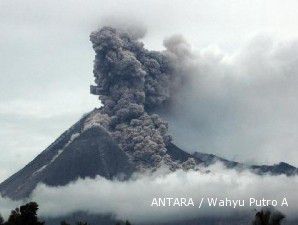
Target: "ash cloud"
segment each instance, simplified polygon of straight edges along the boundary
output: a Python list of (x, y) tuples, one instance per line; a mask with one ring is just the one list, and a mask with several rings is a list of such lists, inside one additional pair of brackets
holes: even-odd
[[(172, 161), (166, 158), (165, 146), (171, 140), (170, 133), (173, 137), (173, 142), (190, 152), (197, 151), (212, 153), (231, 159), (248, 163), (273, 163), (284, 161), (296, 165), (297, 128), (298, 94), (295, 88), (298, 84), (297, 73), (297, 41), (276, 41), (270, 37), (259, 36), (250, 41), (247, 46), (232, 54), (227, 54), (216, 48), (207, 48), (197, 52), (192, 49), (190, 44), (180, 35), (175, 35), (163, 41), (165, 50), (160, 52), (147, 50), (139, 39), (133, 37), (129, 32), (128, 25), (121, 30), (106, 27), (99, 31), (93, 33), (91, 37), (96, 55), (94, 71), (96, 86), (92, 87), (92, 92), (99, 95), (104, 106), (102, 112), (110, 116), (111, 121), (109, 129), (125, 150), (135, 153), (138, 158), (142, 156), (157, 165), (163, 160)], [(137, 135), (141, 130), (147, 130), (143, 134)], [(154, 112), (160, 116), (154, 115), (155, 119), (150, 118)], [(149, 137), (145, 134), (152, 133)], [(143, 148), (150, 145), (150, 148)]]
[(243, 48), (232, 54), (228, 54), (217, 48), (211, 48), (203, 49), (197, 52), (184, 50), (181, 52), (187, 52), (188, 56), (181, 67), (186, 79), (179, 91), (175, 93), (174, 102), (162, 115), (169, 123), (169, 129), (175, 143), (189, 151), (198, 151), (212, 153), (236, 160), (251, 163), (274, 163), (284, 161), (297, 165), (296, 155), (298, 125), (298, 93), (297, 89), (298, 83), (298, 71), (297, 62), (298, 44), (297, 40), (278, 41), (266, 36), (258, 36), (253, 39)]
[[(28, 201), (33, 200), (40, 204), (40, 216), (53, 217), (62, 216), (79, 211), (85, 211), (92, 214), (104, 214), (111, 213), (119, 219), (128, 219), (134, 223), (143, 222), (160, 222), (198, 217), (219, 216), (231, 216), (237, 213), (248, 212), (252, 220), (255, 214), (255, 209), (260, 210), (260, 207), (239, 207), (235, 209), (227, 207), (216, 207), (212, 208), (205, 206), (200, 209), (197, 207), (169, 207), (159, 208), (150, 206), (154, 197), (192, 197), (197, 206), (201, 197), (206, 197), (238, 199), (245, 199), (247, 202), (249, 197), (260, 199), (275, 199), (280, 202), (285, 196), (290, 207), (276, 207), (276, 209), (284, 213), (289, 220), (295, 219), (298, 205), (298, 198), (296, 188), (298, 184), (298, 177), (274, 176), (259, 176), (246, 171), (239, 172), (235, 170), (229, 170), (219, 164), (206, 168), (210, 172), (202, 171), (188, 171), (178, 170), (170, 173), (162, 167), (156, 172), (145, 175), (135, 175), (132, 179), (125, 181), (110, 180), (100, 177), (93, 179), (80, 179), (66, 186), (60, 187), (50, 187), (40, 184), (35, 190)], [(1, 198), (0, 211), (9, 213), (9, 209), (20, 204), (20, 202), (14, 202)]]
[(172, 93), (179, 84), (180, 80), (177, 71), (177, 61), (181, 59), (186, 54), (183, 40), (180, 38), (170, 39), (164, 43), (168, 50), (164, 52), (150, 51), (144, 48), (143, 43), (137, 40), (135, 33), (129, 33), (130, 29), (117, 29), (109, 27), (104, 27), (90, 34), (90, 39), (96, 54), (94, 64), (94, 73), (96, 86), (91, 86), (91, 93), (99, 96), (100, 101), (103, 105), (100, 110), (101, 114), (106, 115), (110, 118), (110, 122), (106, 128), (119, 143), (123, 150), (132, 154), (134, 158), (148, 166), (155, 166), (159, 164), (163, 161), (169, 164), (173, 167), (179, 166), (173, 163), (166, 153), (166, 145), (171, 142), (171, 137), (167, 134), (168, 124), (153, 112), (170, 101)]

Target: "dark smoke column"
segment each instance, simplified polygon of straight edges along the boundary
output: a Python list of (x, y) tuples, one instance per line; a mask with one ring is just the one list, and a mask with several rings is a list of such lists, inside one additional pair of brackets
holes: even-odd
[(91, 33), (90, 38), (96, 54), (94, 64), (95, 86), (91, 86), (91, 94), (98, 95), (103, 105), (99, 112), (108, 117), (109, 121), (107, 128), (110, 133), (118, 142), (124, 151), (133, 156), (132, 159), (137, 162), (142, 167), (150, 167), (159, 165), (162, 161), (167, 164), (171, 164), (171, 160), (166, 152), (166, 146), (172, 139), (167, 135), (168, 125), (156, 114), (152, 114), (153, 111), (167, 102), (171, 95), (171, 90), (172, 84), (175, 79), (171, 59), (165, 54), (161, 52), (149, 51), (143, 48), (143, 44), (128, 33), (119, 31), (110, 27), (104, 27), (98, 31)]

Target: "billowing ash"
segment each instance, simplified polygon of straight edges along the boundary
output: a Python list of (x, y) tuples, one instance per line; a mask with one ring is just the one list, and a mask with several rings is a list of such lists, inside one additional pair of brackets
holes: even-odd
[(168, 124), (161, 119), (159, 115), (152, 113), (158, 108), (170, 101), (171, 95), (174, 89), (178, 87), (181, 80), (178, 76), (176, 70), (175, 62), (180, 56), (176, 52), (182, 54), (173, 45), (179, 46), (180, 41), (176, 38), (174, 41), (169, 41), (164, 44), (172, 48), (164, 52), (150, 51), (145, 49), (143, 43), (137, 40), (136, 36), (124, 31), (120, 31), (109, 27), (104, 27), (98, 31), (91, 33), (90, 38), (96, 53), (94, 65), (94, 73), (96, 86), (91, 86), (91, 94), (98, 95), (103, 105), (99, 113), (108, 117), (109, 121), (107, 128), (111, 134), (118, 142), (124, 151), (128, 152), (132, 155), (134, 160), (141, 161), (141, 165), (151, 165), (156, 166), (163, 162), (171, 165), (171, 160), (167, 154), (166, 146), (171, 141), (171, 137), (167, 134)]

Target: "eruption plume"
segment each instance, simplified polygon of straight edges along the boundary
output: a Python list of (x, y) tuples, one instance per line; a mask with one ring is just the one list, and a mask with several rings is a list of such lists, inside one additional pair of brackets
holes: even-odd
[(105, 127), (118, 142), (124, 151), (129, 152), (140, 165), (152, 165), (156, 166), (163, 161), (171, 166), (175, 166), (167, 154), (166, 146), (170, 143), (171, 137), (167, 134), (168, 124), (161, 119), (159, 115), (153, 113), (156, 109), (169, 102), (173, 91), (179, 84), (179, 78), (176, 72), (175, 59), (181, 58), (180, 43), (180, 39), (166, 42), (165, 46), (170, 48), (165, 52), (149, 51), (145, 49), (143, 43), (137, 40), (135, 36), (127, 32), (114, 29), (110, 27), (104, 27), (98, 31), (91, 33), (90, 38), (96, 53), (94, 65), (95, 86), (91, 86), (91, 93), (99, 96), (103, 106), (99, 110), (102, 115), (109, 118), (108, 125)]

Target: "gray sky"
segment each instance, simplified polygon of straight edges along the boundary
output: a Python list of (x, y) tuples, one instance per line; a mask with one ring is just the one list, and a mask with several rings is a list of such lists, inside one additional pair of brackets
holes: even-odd
[[(240, 1), (230, 0), (194, 0), (184, 1), (166, 0), (122, 1), (118, 0), (106, 1), (76, 1), (0, 0), (0, 107), (0, 181), (4, 179), (21, 168), (46, 147), (66, 129), (74, 123), (83, 113), (87, 112), (99, 104), (95, 96), (89, 95), (89, 85), (93, 82), (92, 67), (94, 54), (89, 41), (89, 33), (98, 27), (106, 17), (114, 17), (142, 23), (147, 27), (147, 35), (144, 40), (147, 47), (151, 49), (161, 49), (163, 38), (181, 32), (191, 45), (194, 51), (199, 51), (211, 49), (213, 53), (220, 49), (224, 54), (231, 55), (238, 52), (255, 36), (266, 34), (275, 40), (294, 40), (298, 35), (298, 2), (294, 0), (287, 0), (282, 2), (277, 0), (244, 0)], [(275, 154), (267, 161), (274, 162), (279, 161), (280, 157), (289, 162), (298, 164), (293, 158), (297, 144), (297, 136), (293, 136), (280, 147), (291, 145), (288, 149), (292, 149), (289, 154)], [(207, 152), (215, 151), (231, 158), (235, 155), (242, 160), (251, 160), (247, 153), (243, 153), (237, 149), (228, 149), (226, 145), (222, 152), (218, 149), (201, 149)], [(297, 127), (293, 123), (291, 131), (296, 131)], [(212, 141), (212, 132), (207, 139)]]

